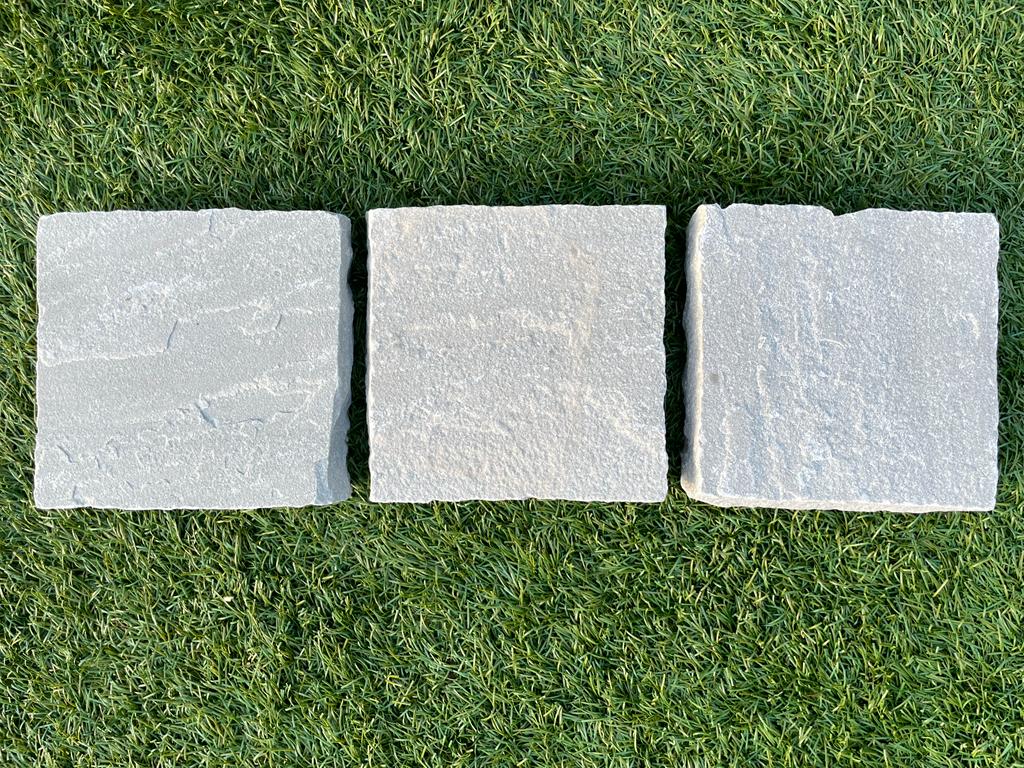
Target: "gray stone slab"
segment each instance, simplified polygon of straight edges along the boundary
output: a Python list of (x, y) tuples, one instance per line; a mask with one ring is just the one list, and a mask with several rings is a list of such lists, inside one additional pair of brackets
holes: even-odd
[(465, 206), (376, 210), (369, 212), (368, 411), (372, 500), (381, 501), (548, 498), (583, 500), (662, 501), (668, 488), (664, 430), (664, 208), (660, 206), (568, 206), (526, 207)]
[(345, 217), (321, 212), (251, 212), (232, 209), (185, 212), (64, 213), (41, 218), (37, 231), (38, 333), (35, 499), (38, 507), (191, 508), (242, 508), (330, 503), (350, 495), (345, 459), (352, 352), (352, 302), (346, 279), (351, 255), (349, 222)]
[(733, 205), (725, 209), (702, 205), (690, 222), (687, 276), (687, 447), (682, 484), (690, 496), (718, 505), (920, 512), (993, 509), (997, 478), (997, 387), (996, 380), (998, 223), (992, 215), (870, 210), (839, 216), (817, 207)]

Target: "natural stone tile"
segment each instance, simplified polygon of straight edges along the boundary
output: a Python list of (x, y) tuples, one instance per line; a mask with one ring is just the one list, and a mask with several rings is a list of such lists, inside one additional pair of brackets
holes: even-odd
[(816, 207), (733, 205), (725, 209), (704, 205), (693, 216), (689, 231), (687, 321), (687, 450), (682, 484), (691, 496), (717, 505), (909, 511), (992, 509), (997, 479), (997, 392), (996, 377), (998, 224), (992, 215), (868, 210), (839, 217)]
[(664, 438), (663, 282), (665, 212), (663, 206), (569, 206), (507, 207), (460, 206), (379, 210), (369, 212), (368, 420), (370, 441), (371, 498), (378, 501), (542, 498), (659, 501), (665, 497), (667, 465)]
[(323, 212), (250, 212), (231, 209), (195, 212), (66, 213), (43, 217), (38, 225), (37, 262), (39, 314), (37, 380), (38, 425), (34, 498), (39, 507), (196, 508), (239, 508), (330, 503), (350, 494), (345, 462), (352, 347), (352, 305), (346, 277), (351, 255), (348, 219)]

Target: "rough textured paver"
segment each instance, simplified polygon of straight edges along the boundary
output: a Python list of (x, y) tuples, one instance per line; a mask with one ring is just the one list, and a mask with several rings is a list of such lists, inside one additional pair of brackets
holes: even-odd
[(231, 209), (195, 212), (133, 212), (58, 214), (40, 219), (36, 241), (39, 303), (35, 499), (39, 507), (238, 508), (328, 503), (349, 496), (345, 455), (352, 347), (352, 302), (346, 279), (351, 253), (348, 219), (324, 212), (250, 212)]
[(688, 252), (687, 454), (684, 458), (683, 486), (691, 496), (719, 505), (923, 512), (993, 508), (997, 477), (997, 391), (996, 378), (998, 225), (993, 215), (867, 210), (839, 217), (815, 206), (702, 206), (691, 219)]
[(664, 208), (659, 206), (584, 206), (500, 207), (459, 206), (370, 211), (368, 218), (369, 268), (368, 409), (372, 500), (385, 501), (542, 498), (661, 501), (667, 491), (664, 433)]

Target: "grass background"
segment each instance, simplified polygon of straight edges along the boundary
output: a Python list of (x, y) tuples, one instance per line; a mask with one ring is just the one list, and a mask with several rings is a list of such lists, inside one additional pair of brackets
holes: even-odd
[[(0, 765), (455, 765), (959, 766), (1024, 764), (1024, 219), (1024, 21), (1014, 3), (977, 0), (935, 2), (775, 0), (711, 2), (565, 0), (559, 3), (146, 0), (130, 3), (1, 1), (0, 18)], [(351, 502), (320, 509), (222, 512), (36, 511), (30, 504), (33, 435), (34, 227), (39, 214), (70, 209), (243, 207), (341, 210), (355, 222), (357, 318), (365, 307), (364, 212), (371, 207), (441, 203), (665, 203), (669, 208), (666, 344), (669, 352), (668, 445), (675, 477), (682, 434), (683, 230), (697, 203), (738, 201), (820, 203), (841, 212), (872, 206), (992, 211), (1001, 219), (1000, 490), (994, 513), (910, 516), (716, 509), (689, 501), (675, 483), (663, 506), (525, 502), (389, 506), (368, 504), (362, 368), (357, 366), (349, 463), (356, 489)]]

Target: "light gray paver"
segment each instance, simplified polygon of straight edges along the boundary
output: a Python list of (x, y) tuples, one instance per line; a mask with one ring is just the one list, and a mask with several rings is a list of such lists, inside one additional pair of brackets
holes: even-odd
[(665, 208), (658, 206), (566, 206), (524, 207), (465, 206), (374, 210), (369, 213), (368, 411), (372, 500), (385, 501), (542, 498), (661, 501), (667, 491), (664, 433), (665, 358), (663, 345)]
[(346, 279), (351, 255), (349, 222), (345, 217), (321, 212), (251, 212), (232, 209), (189, 212), (68, 213), (42, 217), (37, 232), (38, 334), (35, 500), (39, 507), (194, 508), (240, 508), (330, 503), (350, 495), (345, 461), (352, 354), (352, 302)]
[(689, 232), (687, 286), (687, 448), (682, 485), (691, 496), (717, 505), (909, 511), (993, 509), (997, 478), (997, 387), (996, 380), (998, 223), (992, 215), (868, 210), (837, 217), (825, 209), (805, 206), (702, 206), (692, 217)]

